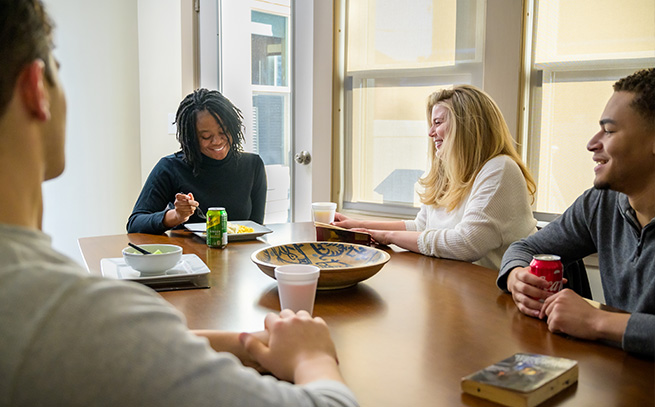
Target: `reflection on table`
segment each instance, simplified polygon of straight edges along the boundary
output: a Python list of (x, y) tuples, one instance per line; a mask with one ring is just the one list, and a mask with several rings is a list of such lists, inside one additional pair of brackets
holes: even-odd
[[(574, 359), (579, 362), (579, 382), (546, 402), (541, 406), (648, 406), (654, 403), (654, 362), (635, 357), (608, 345), (575, 339), (549, 332), (544, 322), (521, 314), (514, 305), (510, 296), (502, 293), (495, 286), (496, 272), (467, 263), (432, 258), (394, 248), (384, 248), (392, 259), (373, 277), (351, 288), (317, 292), (314, 314), (327, 320), (337, 347), (343, 374), (363, 406), (492, 406), (496, 404), (460, 393), (460, 378), (518, 352), (540, 353)], [(78, 243), (90, 273), (100, 274), (100, 258), (120, 257), (121, 250), (130, 241), (136, 244), (162, 242), (182, 245), (185, 254), (196, 254), (208, 265), (210, 289), (163, 292), (162, 296), (185, 314), (190, 328), (210, 328), (241, 331), (260, 330), (266, 313), (280, 311), (275, 281), (262, 273), (250, 259), (251, 253), (268, 245), (315, 240), (313, 223), (267, 224), (274, 232), (254, 240), (230, 243), (225, 249), (209, 249), (200, 238), (188, 232), (170, 232), (166, 235), (133, 234), (82, 238)]]

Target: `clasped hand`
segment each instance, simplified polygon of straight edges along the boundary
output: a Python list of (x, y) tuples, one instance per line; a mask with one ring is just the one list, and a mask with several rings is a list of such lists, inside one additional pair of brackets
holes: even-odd
[(528, 267), (513, 269), (507, 279), (507, 286), (518, 309), (525, 314), (534, 317), (547, 320), (548, 327), (551, 332), (564, 333), (578, 338), (594, 340), (598, 338), (596, 323), (602, 316), (603, 311), (596, 309), (575, 292), (568, 288), (556, 293), (546, 291), (550, 283), (531, 273)]
[(294, 312), (285, 308), (279, 315), (272, 313), (268, 314), (265, 319), (265, 330), (268, 334), (267, 341), (256, 335), (248, 333), (239, 334), (239, 340), (253, 359), (260, 365), (280, 379), (299, 384), (314, 380), (316, 375), (324, 377), (326, 370), (330, 372), (328, 376), (338, 375), (332, 379), (340, 380), (337, 368), (337, 359), (335, 347), (331, 339), (327, 325), (321, 317), (314, 318), (305, 311)]

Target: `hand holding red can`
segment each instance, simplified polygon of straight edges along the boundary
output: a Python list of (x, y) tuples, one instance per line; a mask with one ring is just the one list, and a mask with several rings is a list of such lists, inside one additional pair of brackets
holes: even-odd
[(553, 293), (559, 292), (563, 287), (563, 266), (559, 256), (550, 254), (538, 254), (533, 256), (533, 259), (530, 264), (530, 272), (535, 275), (549, 282), (550, 286), (546, 291)]

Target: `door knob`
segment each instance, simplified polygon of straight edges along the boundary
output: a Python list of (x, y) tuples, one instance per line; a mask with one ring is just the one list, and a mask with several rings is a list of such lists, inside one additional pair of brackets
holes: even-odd
[(308, 152), (303, 150), (295, 155), (295, 161), (299, 164), (306, 165), (310, 163), (311, 161), (311, 154)]

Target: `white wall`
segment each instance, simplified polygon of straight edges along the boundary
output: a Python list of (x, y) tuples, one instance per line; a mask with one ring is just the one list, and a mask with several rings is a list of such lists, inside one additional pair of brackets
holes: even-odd
[(138, 50), (137, 45), (137, 3), (131, 0), (97, 1), (45, 0), (46, 5), (56, 24), (55, 35), (56, 46), (55, 55), (61, 62), (61, 77), (68, 101), (67, 128), (67, 166), (62, 176), (44, 184), (44, 231), (52, 236), (54, 247), (81, 262), (77, 241), (78, 237), (125, 232), (125, 224), (141, 185), (140, 175)]
[(181, 4), (191, 4), (191, 0), (118, 0), (108, 1), (44, 0), (55, 22), (56, 56), (62, 64), (61, 75), (68, 102), (67, 127), (67, 167), (62, 176), (44, 184), (44, 231), (52, 236), (54, 247), (82, 263), (76, 239), (81, 237), (125, 233), (125, 225), (145, 178), (159, 158), (180, 148), (173, 135), (169, 135), (167, 130), (168, 114), (175, 112), (183, 94), (181, 51)]
[(139, 83), (141, 122), (141, 174), (144, 181), (159, 159), (181, 149), (173, 133), (169, 134), (168, 115), (176, 112), (180, 102), (190, 91), (183, 93), (181, 51), (181, 2), (188, 3), (182, 0), (138, 0)]
[[(224, 25), (220, 30), (224, 40), (219, 46), (221, 50), (219, 70), (222, 74), (221, 87), (220, 91), (236, 106), (243, 112), (245, 130), (244, 134), (246, 142), (244, 146), (244, 151), (252, 151), (253, 125), (252, 97), (251, 86), (252, 82), (250, 69), (251, 41), (250, 35), (243, 35), (243, 30), (235, 29), (229, 24), (242, 24), (251, 20), (251, 11), (252, 5), (250, 1), (234, 0), (221, 2), (221, 13), (229, 18), (223, 20)], [(202, 37), (199, 42), (204, 42)]]

